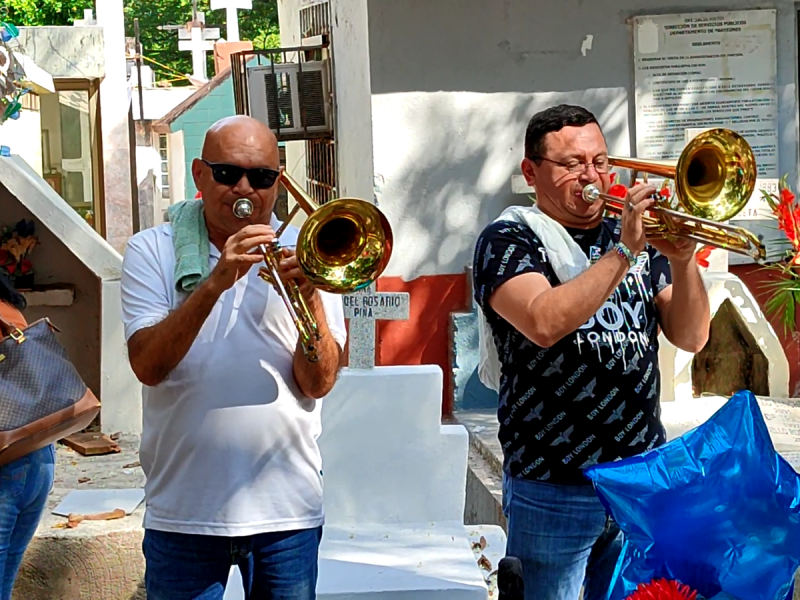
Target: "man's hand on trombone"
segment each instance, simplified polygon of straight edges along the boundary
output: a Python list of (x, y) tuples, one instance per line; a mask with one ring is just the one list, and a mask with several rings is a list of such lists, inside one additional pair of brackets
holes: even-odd
[(258, 249), (260, 245), (269, 246), (274, 238), (274, 231), (270, 226), (261, 224), (252, 224), (243, 228), (228, 238), (221, 252), (220, 257), (209, 278), (214, 283), (214, 287), (220, 294), (234, 285), (236, 281), (246, 274), (253, 265), (264, 262), (264, 256)]
[(295, 280), (306, 302), (314, 302), (317, 298), (316, 289), (307, 279), (299, 264), (294, 248), (284, 247), (283, 252), (284, 257), (279, 264), (279, 269), (281, 276), (284, 280)]
[[(623, 211), (622, 220), (622, 232), (621, 239), (634, 251), (641, 251), (644, 246), (644, 230), (641, 220), (641, 215), (656, 204), (653, 197), (657, 190), (654, 186), (646, 184), (637, 184), (627, 190), (625, 200), (626, 210), (629, 206), (632, 213), (627, 220), (629, 210)], [(697, 244), (694, 240), (686, 238), (676, 238), (672, 240), (649, 238), (646, 242), (667, 258), (671, 263), (680, 264), (687, 264), (693, 259)]]

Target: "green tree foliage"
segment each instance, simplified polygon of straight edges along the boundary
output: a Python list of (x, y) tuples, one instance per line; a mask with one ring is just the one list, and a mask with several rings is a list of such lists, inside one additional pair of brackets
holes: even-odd
[[(131, 38), (134, 34), (134, 17), (139, 19), (140, 35), (146, 63), (155, 69), (157, 80), (172, 81), (175, 86), (186, 82), (180, 77), (191, 73), (191, 53), (178, 50), (178, 34), (176, 30), (161, 30), (158, 26), (171, 25), (185, 25), (192, 17), (192, 0), (124, 0), (126, 34)], [(71, 25), (74, 20), (82, 18), (84, 9), (94, 7), (94, 0), (0, 0), (0, 20), (6, 20), (18, 26)], [(239, 10), (240, 39), (253, 41), (255, 48), (269, 48), (279, 46), (279, 33), (277, 7), (277, 0), (253, 0), (253, 10)], [(210, 0), (197, 0), (197, 9), (204, 13), (207, 26), (219, 26), (221, 37), (226, 38), (225, 10), (210, 11)], [(213, 59), (209, 52), (209, 72), (213, 74)]]
[(0, 20), (7, 21), (19, 26), (70, 25), (74, 20), (83, 18), (83, 12), (85, 8), (93, 8), (94, 2), (90, 0), (3, 0), (0, 4)]
[[(178, 33), (174, 30), (161, 30), (157, 28), (162, 25), (183, 25), (192, 19), (192, 0), (125, 0), (125, 15), (127, 35), (133, 36), (133, 20), (138, 17), (143, 51), (145, 56), (169, 68), (171, 72), (153, 63), (148, 63), (154, 68), (159, 79), (174, 79), (177, 74), (183, 75), (191, 73), (191, 53), (178, 51)], [(253, 10), (240, 10), (239, 15), (240, 37), (244, 40), (251, 40), (256, 48), (277, 47), (279, 43), (279, 32), (276, 0), (253, 0)], [(224, 10), (210, 11), (210, 0), (197, 0), (198, 11), (204, 12), (207, 26), (219, 26), (221, 38), (226, 36), (225, 20), (226, 15)], [(213, 74), (213, 59), (209, 56), (209, 72)]]

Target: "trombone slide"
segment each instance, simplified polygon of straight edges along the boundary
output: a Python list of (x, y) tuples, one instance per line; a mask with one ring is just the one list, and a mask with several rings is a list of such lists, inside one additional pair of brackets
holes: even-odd
[[(684, 237), (706, 245), (716, 247), (747, 256), (758, 262), (763, 260), (766, 255), (765, 248), (758, 238), (744, 228), (732, 226), (658, 206), (654, 206), (648, 209), (643, 219), (646, 230), (646, 237), (650, 239), (668, 239), (674, 237)], [(588, 203), (601, 199), (606, 202), (605, 209), (621, 218), (625, 204), (623, 200), (615, 196), (601, 193), (595, 186), (590, 184), (584, 188), (584, 198)], [(647, 213), (658, 215), (661, 219), (651, 216)]]
[(260, 267), (258, 274), (263, 280), (272, 285), (277, 293), (282, 299), (298, 331), (305, 356), (310, 362), (315, 363), (319, 358), (316, 345), (320, 338), (317, 322), (299, 290), (299, 286), (294, 280), (284, 281), (281, 277), (278, 269), (280, 258), (282, 254), (282, 247), (276, 239), (269, 248), (263, 245), (258, 246), (263, 255), (266, 266)]

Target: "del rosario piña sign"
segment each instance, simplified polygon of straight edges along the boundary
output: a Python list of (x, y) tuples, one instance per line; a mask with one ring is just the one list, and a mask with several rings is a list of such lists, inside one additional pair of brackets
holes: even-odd
[(388, 293), (384, 292), (376, 292), (373, 284), (361, 291), (343, 296), (344, 317), (349, 320), (348, 345), (349, 343), (348, 366), (355, 369), (372, 369), (375, 365), (375, 353), (376, 341), (375, 324), (377, 320), (407, 320), (409, 316), (409, 293), (405, 292)]

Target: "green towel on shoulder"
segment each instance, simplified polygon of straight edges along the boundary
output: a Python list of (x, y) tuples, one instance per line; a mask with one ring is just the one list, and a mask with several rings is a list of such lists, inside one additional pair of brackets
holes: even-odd
[(175, 271), (174, 275), (176, 288), (180, 292), (192, 292), (210, 275), (209, 262), (210, 250), (208, 233), (204, 219), (202, 199), (195, 199), (180, 202), (170, 206), (168, 210), (168, 220), (172, 224), (175, 253)]

